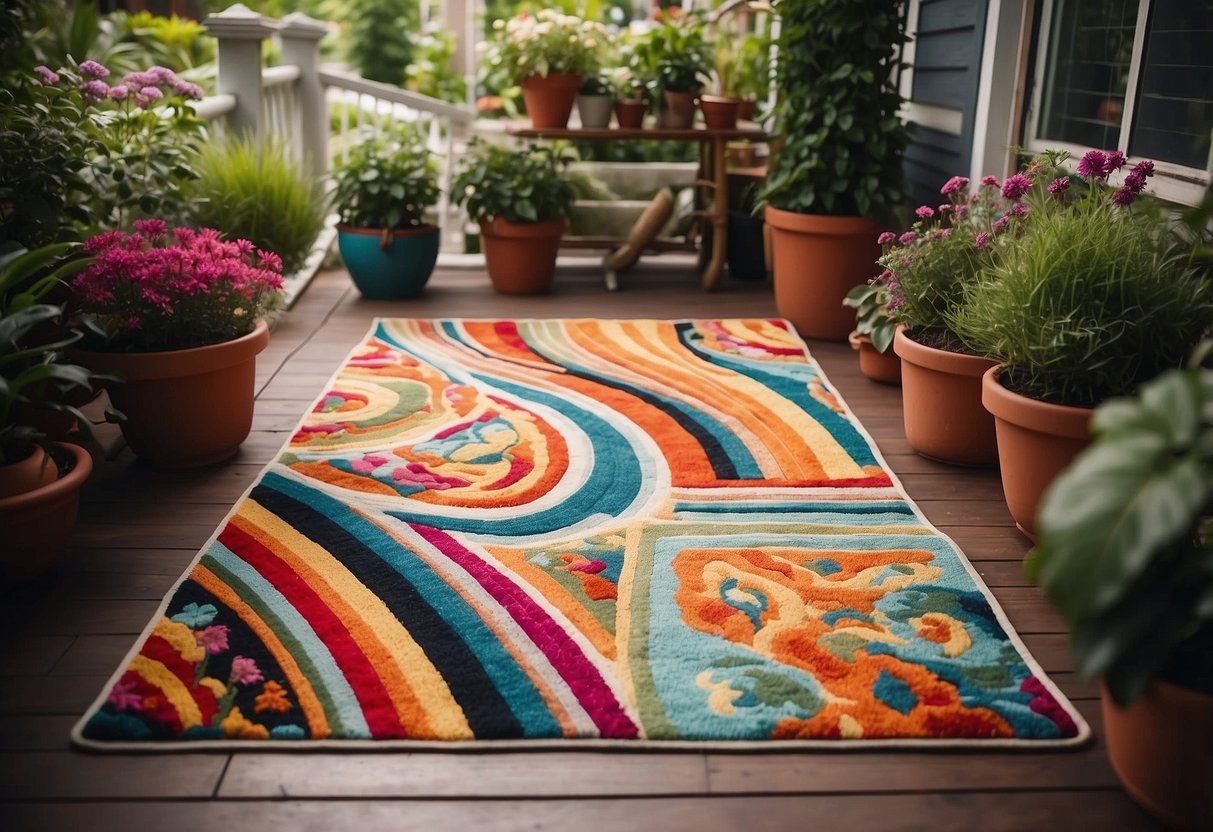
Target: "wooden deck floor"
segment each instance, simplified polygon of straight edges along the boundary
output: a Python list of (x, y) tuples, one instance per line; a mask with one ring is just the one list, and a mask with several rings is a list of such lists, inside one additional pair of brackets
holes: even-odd
[(1050, 753), (888, 752), (740, 755), (702, 753), (266, 754), (89, 755), (68, 749), (68, 730), (118, 664), (167, 591), (234, 502), (270, 459), (325, 381), (376, 316), (449, 317), (677, 317), (775, 315), (770, 288), (726, 280), (720, 293), (701, 294), (690, 272), (652, 270), (626, 280), (625, 292), (606, 294), (592, 272), (561, 272), (555, 294), (537, 300), (494, 295), (482, 273), (437, 273), (424, 299), (405, 303), (361, 300), (342, 271), (321, 274), (280, 324), (258, 365), (259, 395), (253, 433), (234, 461), (198, 472), (156, 472), (125, 451), (100, 462), (85, 495), (72, 547), (52, 575), (38, 585), (4, 593), (0, 645), (0, 827), (20, 830), (315, 829), (621, 829), (800, 829), (899, 830), (1148, 829), (1154, 826), (1121, 791), (1103, 753), (1097, 690), (1074, 679), (1061, 621), (1020, 574), (1025, 545), (1005, 510), (996, 472), (957, 469), (920, 459), (909, 450), (901, 430), (900, 391), (867, 382), (846, 345), (811, 343), (814, 353), (925, 514), (965, 550), (1036, 657), (1092, 724), (1097, 740), (1082, 750)]

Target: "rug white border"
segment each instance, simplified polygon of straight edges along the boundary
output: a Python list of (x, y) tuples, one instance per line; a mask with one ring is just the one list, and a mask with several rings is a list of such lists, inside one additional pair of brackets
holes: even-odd
[[(989, 604), (995, 617), (1034, 675), (1054, 697), (1079, 729), (1076, 737), (1060, 739), (966, 739), (938, 738), (807, 740), (701, 740), (533, 739), (447, 741), (421, 740), (196, 740), (102, 741), (83, 737), (83, 730), (89, 719), (105, 703), (111, 690), (167, 610), (168, 604), (242, 503), (259, 484), (289, 443), (289, 438), (238, 499), (165, 596), (147, 625), (71, 731), (71, 742), (77, 748), (90, 751), (163, 753), (218, 751), (272, 752), (276, 751), (353, 752), (445, 751), (452, 752), (521, 752), (550, 750), (660, 753), (666, 751), (775, 753), (801, 751), (863, 752), (897, 750), (960, 750), (1011, 749), (1019, 751), (1074, 749), (1085, 745), (1093, 736), (1089, 724), (1043, 670), (1011, 624), (1000, 604), (958, 545), (926, 519), (880, 451), (879, 447), (842, 397), (793, 325), (787, 319), (752, 316), (743, 318), (620, 319), (546, 318), (509, 319), (518, 322), (600, 320), (649, 321), (674, 324), (706, 320), (782, 320), (848, 418), (868, 445), (874, 457), (921, 523), (951, 548)], [(501, 318), (417, 318), (376, 316), (365, 334), (353, 345), (296, 423), (291, 436), (299, 430), (353, 356), (385, 320), (424, 320), (434, 322), (494, 322)]]

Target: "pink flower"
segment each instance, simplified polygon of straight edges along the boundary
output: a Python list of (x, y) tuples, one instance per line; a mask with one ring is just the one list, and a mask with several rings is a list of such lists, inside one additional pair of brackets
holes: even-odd
[(1154, 163), (1148, 160), (1143, 160), (1135, 165), (1132, 171), (1125, 177), (1124, 186), (1132, 190), (1135, 195), (1141, 193), (1146, 186), (1146, 179), (1154, 174)]
[(896, 235), (890, 231), (884, 231), (878, 236), (877, 241), (878, 245), (885, 246), (893, 243), (896, 239)]
[(1062, 176), (1052, 181), (1049, 185), (1047, 190), (1050, 194), (1057, 195), (1064, 193), (1068, 188), (1070, 184), (1070, 180), (1068, 176)]
[(1032, 184), (1030, 179), (1022, 174), (1017, 173), (1012, 176), (1007, 178), (1002, 187), (1001, 193), (1006, 199), (1018, 200), (1029, 190)]
[(947, 195), (966, 190), (971, 182), (968, 178), (961, 176), (953, 176), (941, 187), (940, 194)]
[(1006, 228), (1009, 223), (1010, 218), (1009, 215), (1004, 215), (992, 223), (992, 228), (995, 233), (1002, 232)]
[(908, 245), (914, 242), (917, 238), (916, 232), (912, 231), (905, 231), (898, 239), (899, 244), (903, 245)]
[(951, 236), (953, 229), (949, 227), (945, 228), (940, 228), (932, 232), (932, 240), (940, 240), (945, 239)]
[(921, 219), (928, 219), (934, 216), (935, 212), (931, 207), (924, 205), (917, 207), (915, 215)]
[(1028, 213), (1028, 206), (1021, 202), (1019, 202), (1011, 206), (1009, 210), (1009, 215), (1016, 217), (1021, 217)]
[(235, 656), (232, 661), (230, 676), (231, 682), (235, 684), (250, 685), (263, 680), (263, 676), (253, 659), (240, 656)]
[(203, 96), (203, 90), (196, 84), (182, 80), (177, 80), (173, 85), (173, 90), (176, 94), (192, 100), (200, 100)]
[(1117, 190), (1112, 197), (1112, 201), (1116, 206), (1127, 207), (1137, 198), (1138, 192), (1131, 187), (1127, 185)]
[(212, 625), (194, 633), (198, 645), (204, 648), (208, 655), (215, 655), (227, 651), (229, 647), (229, 628), (224, 625)]
[(1114, 150), (1107, 155), (1103, 168), (1103, 175), (1106, 177), (1112, 173), (1120, 170), (1124, 165), (1126, 160), (1124, 154), (1118, 150)]
[(1096, 150), (1090, 150), (1084, 154), (1077, 166), (1077, 170), (1080, 175), (1088, 179), (1101, 178), (1105, 176), (1104, 169), (1107, 162), (1107, 157), (1102, 151)]
[(58, 84), (60, 80), (60, 76), (55, 72), (51, 70), (45, 65), (40, 65), (34, 68), (40, 77), (42, 85), (47, 86), (54, 86)]
[(142, 707), (143, 696), (136, 692), (134, 682), (120, 681), (113, 686), (106, 701), (120, 712), (126, 710), (140, 711)]
[(126, 85), (120, 84), (110, 88), (109, 93), (110, 98), (116, 101), (123, 101), (129, 95), (129, 89)]
[(999, 188), (999, 180), (994, 175), (987, 175), (982, 178), (981, 183), (983, 187), (992, 188)]
[(109, 87), (105, 82), (98, 80), (90, 80), (81, 85), (81, 90), (84, 101), (89, 104), (96, 104), (106, 99), (109, 94)]
[(158, 87), (152, 86), (146, 86), (139, 90), (135, 97), (136, 105), (144, 110), (154, 102), (160, 100), (164, 97), (162, 92)]
[(154, 79), (154, 83), (158, 85), (166, 85), (170, 86), (176, 83), (178, 79), (176, 75), (172, 70), (162, 66), (156, 65), (146, 69), (147, 75)]
[(164, 220), (158, 219), (144, 219), (136, 220), (133, 224), (135, 229), (149, 239), (155, 240), (164, 237), (167, 232), (167, 225)]
[(975, 246), (979, 249), (985, 249), (989, 246), (992, 235), (986, 231), (981, 231), (976, 234), (975, 241)]
[(107, 77), (110, 73), (109, 69), (93, 60), (87, 60), (79, 65), (79, 71), (83, 77), (97, 79)]
[(258, 249), (256, 253), (260, 263), (261, 267), (276, 272), (281, 272), (282, 268), (282, 261), (278, 254), (270, 251), (266, 251)]

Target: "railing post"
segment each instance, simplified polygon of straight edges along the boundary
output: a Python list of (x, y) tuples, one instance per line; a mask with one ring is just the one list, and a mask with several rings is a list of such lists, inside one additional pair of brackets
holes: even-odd
[(294, 12), (282, 19), (279, 25), (283, 63), (297, 66), (300, 70), (298, 85), (298, 103), (301, 127), (301, 143), (305, 165), (316, 177), (323, 177), (328, 167), (328, 129), (329, 119), (324, 87), (319, 78), (319, 42), (327, 32), (327, 25), (300, 12)]
[(242, 4), (235, 4), (222, 12), (208, 16), (203, 22), (207, 30), (218, 42), (218, 64), (217, 93), (235, 95), (236, 107), (228, 116), (228, 124), (236, 131), (255, 136), (262, 132), (263, 96), (261, 70), (261, 42), (277, 31), (274, 24)]

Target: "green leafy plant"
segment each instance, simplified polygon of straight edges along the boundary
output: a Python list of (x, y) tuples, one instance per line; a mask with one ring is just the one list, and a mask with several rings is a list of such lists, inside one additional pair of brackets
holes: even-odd
[(412, 61), (405, 70), (405, 85), (407, 89), (435, 98), (458, 104), (465, 103), (467, 96), (467, 84), (464, 78), (452, 69), (452, 59), (455, 53), (456, 41), (455, 34), (432, 23), (426, 25), (419, 37), (414, 40)]
[(472, 222), (499, 217), (511, 223), (546, 221), (567, 216), (575, 196), (574, 189), (564, 175), (564, 169), (574, 157), (569, 151), (543, 146), (532, 146), (517, 150), (494, 145), (474, 138), (469, 145), (469, 153), (453, 184), (454, 195), (458, 203), (464, 205)]
[(346, 58), (365, 78), (391, 84), (401, 84), (405, 80), (406, 68), (412, 63), (414, 46), (409, 34), (420, 28), (420, 12), (417, 0), (354, 0), (347, 5), (349, 31), (346, 46)]
[(848, 293), (843, 302), (844, 306), (856, 309), (856, 333), (869, 337), (874, 348), (881, 353), (885, 353), (892, 344), (898, 324), (888, 312), (889, 294), (887, 288), (876, 280), (869, 283), (857, 285)]
[(613, 91), (613, 87), (599, 75), (590, 75), (584, 79), (579, 90), (579, 95), (594, 96), (612, 95)]
[(1173, 369), (1142, 385), (1136, 397), (1108, 400), (1096, 410), (1092, 423), (1096, 441), (1057, 477), (1045, 496), (1039, 516), (1040, 545), (1028, 561), (1028, 570), (1069, 624), (1076, 669), (1083, 678), (1103, 678), (1112, 697), (1123, 706), (1142, 693), (1151, 679), (1158, 677), (1213, 694), (1213, 502), (1213, 370), (1192, 366), (1185, 370)]
[(424, 135), (418, 127), (407, 124), (396, 124), (368, 137), (351, 149), (347, 160), (339, 164), (335, 172), (336, 184), (333, 195), (342, 223), (351, 226), (389, 230), (423, 225), (425, 211), (437, 203), (440, 193), (438, 182), (438, 162), (426, 146)]
[(324, 225), (325, 203), (322, 185), (303, 171), (282, 142), (267, 138), (235, 137), (203, 148), (196, 161), (198, 177), (189, 187), (191, 220), (195, 225), (223, 229), (227, 234), (250, 241), (259, 248), (278, 253), (282, 260), (284, 273), (290, 274), (302, 267)]
[(547, 76), (552, 73), (570, 73), (591, 76), (600, 70), (609, 45), (609, 34), (602, 24), (549, 9), (543, 9), (533, 15), (493, 21), (494, 39), (490, 44), (484, 60), (490, 69), (497, 69), (515, 83), (530, 75)]
[[(1169, 368), (1181, 367), (1190, 350), (1213, 328), (1213, 289), (1208, 272), (1194, 259), (1192, 243), (1181, 236), (1156, 204), (1137, 199), (1154, 167), (1148, 160), (1138, 163), (1117, 188), (1107, 179), (1124, 165), (1123, 154), (1088, 151), (1076, 167), (1085, 184), (1085, 191), (1069, 177), (1051, 179), (1051, 172), (1031, 168), (1004, 183), (1004, 191), (1018, 179), (1026, 222), (993, 247), (990, 267), (964, 287), (964, 303), (948, 317), (951, 327), (971, 348), (1004, 364), (999, 381), (1014, 392), (1048, 402), (1091, 408), (1109, 397), (1131, 394), (1140, 384)], [(1043, 189), (1032, 177), (1051, 182)]]
[(713, 50), (707, 39), (703, 16), (697, 13), (683, 13), (677, 8), (663, 10), (653, 27), (627, 41), (623, 51), (623, 59), (633, 76), (654, 90), (668, 90), (674, 92), (698, 92), (712, 71), (714, 63)]
[(779, 116), (784, 145), (767, 180), (764, 197), (775, 208), (798, 213), (862, 216), (880, 220), (904, 201), (902, 155), (907, 139), (906, 128), (897, 114), (902, 102), (895, 75), (898, 48), (905, 40), (902, 4), (897, 0), (779, 0), (775, 5), (781, 21), (777, 86), (781, 96)]
[(772, 44), (770, 35), (751, 32), (745, 35), (736, 49), (734, 57), (735, 65), (734, 72), (736, 79), (735, 85), (736, 93), (740, 96), (758, 101), (765, 100), (769, 96), (773, 73), (770, 53)]
[(67, 394), (77, 390), (88, 390), (95, 376), (87, 369), (71, 363), (65, 357), (65, 350), (81, 338), (81, 333), (67, 326), (64, 304), (55, 299), (65, 281), (88, 264), (88, 259), (79, 256), (79, 245), (63, 243), (9, 255), (0, 268), (0, 465), (13, 463), (27, 457), (33, 444), (47, 437), (35, 421), (39, 412), (68, 412), (75, 416), (82, 432), (87, 432), (89, 421), (71, 403)]

